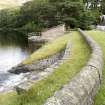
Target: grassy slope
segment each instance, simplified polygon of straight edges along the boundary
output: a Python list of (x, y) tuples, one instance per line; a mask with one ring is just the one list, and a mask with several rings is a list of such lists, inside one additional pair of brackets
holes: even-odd
[(99, 31), (88, 31), (87, 33), (93, 37), (97, 42), (98, 44), (99, 42), (99, 44), (102, 48), (104, 55), (104, 63), (103, 74), (103, 78), (101, 86), (96, 96), (94, 101), (94, 105), (105, 105), (105, 32)]
[(14, 94), (14, 95), (11, 94), (7, 95), (3, 95), (5, 96), (1, 95), (0, 98), (0, 105), (42, 105), (42, 103), (44, 103), (46, 99), (52, 95), (53, 95), (53, 93), (63, 85), (69, 81), (70, 81), (71, 78), (77, 73), (81, 70), (81, 69), (86, 63), (90, 55), (90, 51), (87, 45), (84, 41), (79, 34), (80, 33), (74, 32), (72, 32), (70, 38), (71, 36), (72, 45), (71, 54), (68, 60), (58, 68), (48, 77), (43, 80), (42, 80), (34, 85), (28, 92), (22, 95), (18, 96)]
[(23, 64), (28, 64), (33, 62), (34, 61), (42, 59), (47, 57), (51, 55), (53, 55), (62, 50), (65, 48), (68, 41), (69, 37), (68, 35), (65, 35), (61, 37), (56, 39), (57, 40), (51, 41), (53, 42), (48, 43), (40, 49), (36, 51), (30, 56), (21, 63)]

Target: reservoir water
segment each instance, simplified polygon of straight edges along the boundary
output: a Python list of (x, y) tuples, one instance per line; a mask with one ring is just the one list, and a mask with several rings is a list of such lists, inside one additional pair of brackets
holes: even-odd
[(24, 75), (25, 74), (21, 74), (17, 75), (9, 73), (8, 70), (10, 69), (18, 64), (28, 56), (32, 53), (28, 45), (29, 45), (28, 42), (28, 40), (25, 34), (16, 32), (9, 33), (9, 34), (5, 32), (6, 33), (0, 33), (0, 92), (7, 90), (11, 88), (16, 85), (17, 85), (21, 82), (23, 82), (25, 80)]

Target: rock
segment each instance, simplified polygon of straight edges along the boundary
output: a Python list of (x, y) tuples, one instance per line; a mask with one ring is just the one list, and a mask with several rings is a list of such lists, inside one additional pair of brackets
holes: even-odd
[(14, 67), (8, 71), (11, 73), (18, 74), (22, 73), (26, 73), (30, 71), (28, 68), (24, 67), (24, 65), (19, 66), (15, 67)]
[(18, 87), (15, 87), (17, 94), (20, 95), (27, 92), (26, 91), (26, 90)]

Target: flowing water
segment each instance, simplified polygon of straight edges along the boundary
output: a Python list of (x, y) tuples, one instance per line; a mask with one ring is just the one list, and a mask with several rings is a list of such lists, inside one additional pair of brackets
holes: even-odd
[(27, 38), (24, 34), (15, 32), (13, 33), (0, 33), (0, 92), (7, 90), (12, 87), (18, 84), (26, 79), (25, 77), (24, 79), (24, 74), (21, 74), (17, 75), (9, 73), (8, 70), (17, 65), (18, 64), (28, 56), (29, 56), (30, 52), (31, 54), (29, 47), (28, 46), (28, 42)]

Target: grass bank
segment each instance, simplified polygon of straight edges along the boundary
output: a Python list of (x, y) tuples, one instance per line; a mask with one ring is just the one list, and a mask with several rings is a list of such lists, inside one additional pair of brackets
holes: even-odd
[(102, 48), (104, 56), (104, 61), (103, 74), (103, 78), (100, 88), (95, 97), (94, 101), (94, 105), (105, 105), (105, 32), (101, 31), (86, 31), (86, 33), (88, 33), (95, 41), (96, 39), (97, 44), (98, 42), (99, 44)]
[(33, 54), (23, 61), (22, 64), (28, 64), (33, 62), (34, 61), (35, 61), (46, 58), (57, 53), (58, 52), (64, 49), (65, 48), (67, 43), (69, 39), (69, 35), (63, 35), (65, 36), (60, 36), (62, 37), (58, 38), (51, 42), (46, 44), (46, 45), (41, 48), (33, 53)]
[[(78, 32), (72, 32), (70, 36), (69, 36), (71, 40), (72, 44), (72, 48), (70, 49), (71, 53), (71, 54), (67, 60), (54, 71), (51, 75), (44, 79), (39, 82), (38, 82), (34, 85), (33, 86), (28, 92), (22, 95), (17, 95), (14, 93), (6, 95), (0, 95), (0, 105), (42, 105), (48, 97), (52, 96), (55, 91), (59, 89), (66, 83), (71, 80), (73, 76), (76, 75), (87, 62), (87, 61), (90, 56), (90, 52), (89, 48), (83, 39), (79, 34)], [(59, 48), (61, 46), (60, 44)]]

